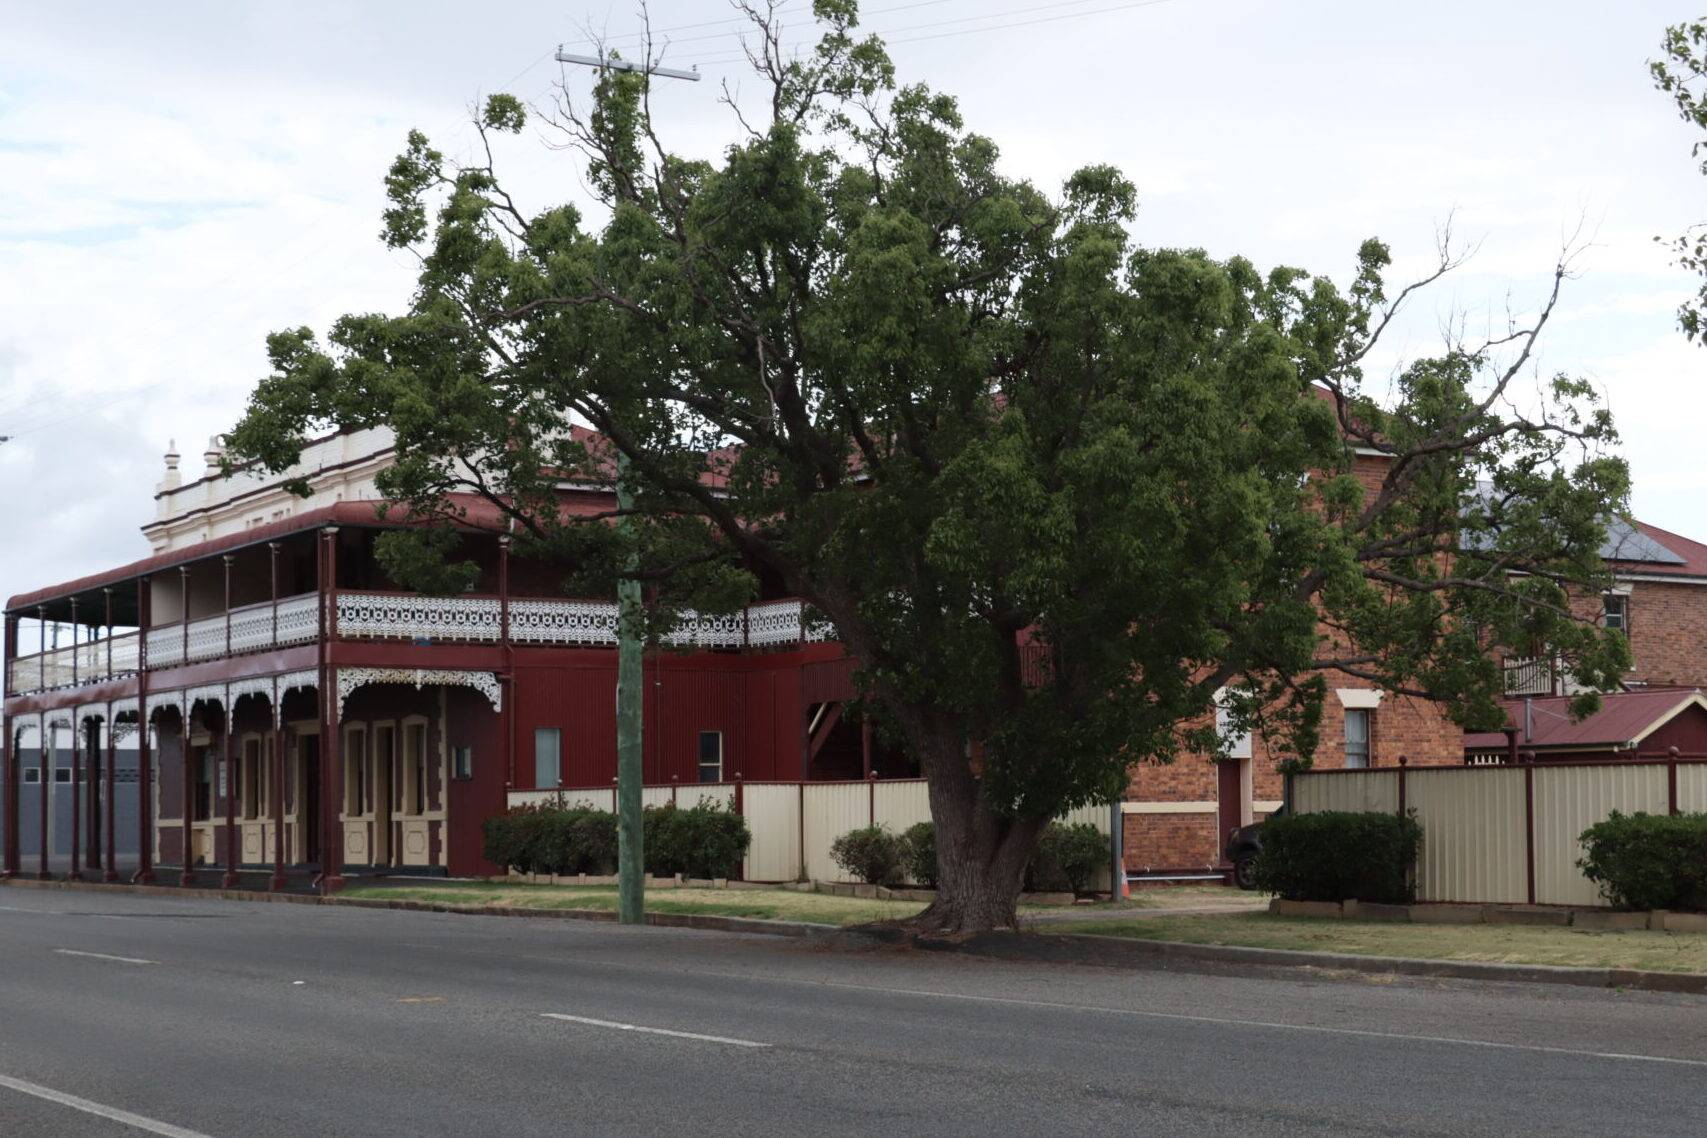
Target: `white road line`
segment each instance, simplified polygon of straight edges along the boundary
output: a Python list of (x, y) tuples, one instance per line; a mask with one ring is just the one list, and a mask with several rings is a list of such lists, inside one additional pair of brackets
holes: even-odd
[(158, 961), (102, 953), (59, 948), (55, 948), (53, 952), (64, 955), (105, 960), (110, 961), (136, 965), (156, 965)]
[(644, 1026), (559, 1013), (540, 1013), (546, 1018), (618, 1030), (660, 1035), (751, 1048), (770, 1048), (771, 1044), (763, 1042)]
[(0, 1075), (0, 1087), (4, 1087), (54, 1103), (124, 1124), (143, 1131), (172, 1138), (209, 1138), (199, 1132), (180, 1127), (120, 1109), (111, 1107), (20, 1079)]

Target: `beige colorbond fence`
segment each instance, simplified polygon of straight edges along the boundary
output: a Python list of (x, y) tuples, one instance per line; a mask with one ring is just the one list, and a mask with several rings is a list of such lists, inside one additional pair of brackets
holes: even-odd
[[(831, 857), (832, 842), (848, 831), (875, 824), (900, 833), (916, 823), (930, 820), (927, 786), (923, 779), (804, 783), (745, 782), (741, 784), (692, 784), (644, 787), (642, 804), (652, 806), (673, 802), (686, 809), (704, 799), (719, 799), (745, 816), (752, 839), (743, 868), (743, 877), (750, 881), (793, 881), (804, 875), (811, 880), (842, 881), (847, 877)], [(583, 803), (598, 809), (615, 811), (615, 787), (598, 787), (540, 791), (514, 791), (508, 796), (510, 806), (561, 801), (570, 805)], [(1086, 806), (1063, 815), (1062, 822), (1094, 824), (1104, 834), (1109, 833), (1111, 810), (1105, 806)], [(1108, 889), (1109, 871), (1103, 867), (1090, 888)]]
[(1524, 903), (1583, 906), (1605, 904), (1598, 888), (1578, 870), (1581, 833), (1614, 811), (1658, 813), (1707, 811), (1707, 760), (1695, 759), (1637, 759), (1614, 762), (1310, 772), (1293, 776), (1293, 800), (1296, 811), (1413, 812), (1424, 834), (1417, 869), (1418, 898), (1422, 901)]

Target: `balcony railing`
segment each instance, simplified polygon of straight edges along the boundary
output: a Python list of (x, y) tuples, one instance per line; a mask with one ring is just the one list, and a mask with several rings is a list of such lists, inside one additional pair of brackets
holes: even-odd
[[(495, 644), (503, 639), (503, 605), (497, 597), (343, 592), (337, 595), (337, 635), (340, 639)], [(148, 668), (172, 667), (226, 656), (314, 642), (320, 632), (317, 592), (235, 609), (226, 613), (146, 630)], [(686, 612), (666, 641), (672, 647), (712, 649), (779, 649), (835, 639), (833, 628), (800, 600), (764, 602), (730, 614)], [(515, 644), (608, 647), (617, 644), (618, 617), (615, 602), (524, 598), (509, 601), (509, 639)], [(134, 632), (113, 638), (110, 670), (105, 639), (12, 660), (7, 691), (17, 694), (78, 685), (136, 673), (141, 636)]]
[(1504, 664), (1505, 694), (1511, 696), (1575, 695), (1588, 689), (1577, 682), (1569, 669), (1559, 659), (1542, 657), (1518, 658), (1507, 657)]
[[(10, 661), (7, 689), (11, 694), (79, 685), (135, 674), (138, 666), (139, 635), (135, 632), (128, 632), (116, 636), (94, 640), (73, 647), (65, 646)], [(111, 650), (109, 667), (109, 642)]]
[(228, 635), (230, 653), (248, 652), (315, 641), (318, 634), (318, 593), (309, 593), (282, 599), (275, 605), (269, 601), (193, 621), (152, 628), (147, 632), (147, 658), (150, 669), (227, 656)]

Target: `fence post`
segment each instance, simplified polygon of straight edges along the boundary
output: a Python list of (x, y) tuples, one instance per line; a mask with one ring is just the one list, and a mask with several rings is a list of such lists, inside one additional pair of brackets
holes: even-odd
[(875, 791), (876, 775), (874, 771), (867, 775), (868, 791), (868, 827), (875, 827)]
[(1525, 753), (1520, 757), (1523, 764), (1525, 784), (1525, 833), (1527, 902), (1532, 905), (1536, 903), (1535, 859), (1534, 792), (1534, 757), (1532, 753)]
[(1668, 748), (1667, 775), (1668, 813), (1675, 816), (1678, 812), (1678, 804), (1677, 785), (1679, 748), (1673, 746)]
[(1408, 758), (1404, 755), (1400, 755), (1397, 760), (1398, 764), (1398, 804), (1397, 813), (1402, 819), (1406, 815), (1407, 797), (1407, 778), (1406, 780)]
[(805, 844), (805, 802), (804, 797), (805, 781), (797, 782), (798, 800), (797, 820), (798, 830), (799, 880), (804, 881), (808, 880)]

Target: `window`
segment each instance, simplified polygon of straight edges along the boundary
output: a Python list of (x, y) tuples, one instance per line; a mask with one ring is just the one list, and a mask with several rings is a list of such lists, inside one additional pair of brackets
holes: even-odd
[(452, 749), (452, 778), (460, 780), (467, 780), (473, 778), (473, 749), (471, 745), (458, 745)]
[(57, 783), (71, 783), (71, 770), (67, 767), (58, 767), (54, 769), (54, 781)]
[(723, 781), (723, 737), (720, 731), (703, 731), (699, 733), (698, 756), (699, 783), (715, 783)]
[(250, 736), (242, 741), (242, 755), (239, 782), (240, 789), (241, 813), (245, 819), (256, 819), (261, 817), (264, 809), (263, 787), (262, 740)]
[(1629, 597), (1625, 594), (1608, 593), (1603, 598), (1603, 624), (1605, 628), (1618, 630), (1627, 634), (1629, 617), (1628, 606)]
[(1371, 712), (1364, 709), (1346, 709), (1345, 714), (1345, 767), (1349, 769), (1366, 768), (1371, 765)]
[(35, 784), (40, 782), (40, 767), (31, 766), (22, 769), (23, 783), (28, 783)]
[(417, 816), (424, 814), (428, 807), (427, 733), (425, 722), (405, 722), (404, 728), (405, 794), (403, 802), (405, 813)]
[(553, 727), (536, 728), (534, 736), (535, 788), (549, 788), (561, 785), (561, 729)]

